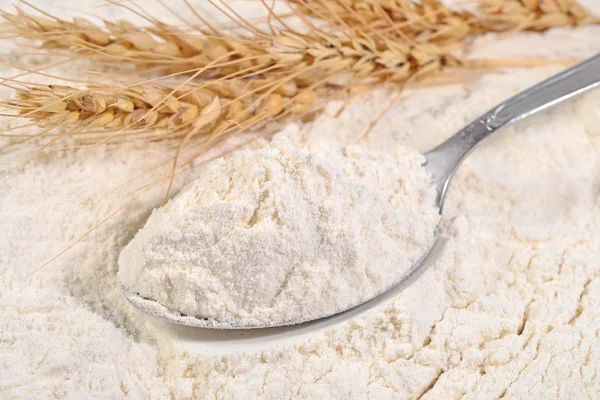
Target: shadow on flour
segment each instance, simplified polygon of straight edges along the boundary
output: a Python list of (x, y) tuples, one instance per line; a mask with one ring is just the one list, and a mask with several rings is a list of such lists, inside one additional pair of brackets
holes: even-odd
[(136, 311), (141, 317), (145, 317), (151, 325), (158, 329), (169, 332), (175, 344), (190, 352), (206, 355), (224, 355), (247, 351), (257, 351), (277, 345), (293, 344), (306, 338), (312, 337), (347, 322), (356, 317), (388, 302), (397, 296), (419, 278), (428, 268), (439, 260), (446, 246), (447, 239), (440, 237), (422, 263), (408, 278), (378, 297), (353, 309), (327, 318), (292, 326), (260, 329), (222, 330), (189, 327), (170, 323), (153, 317), (147, 316), (140, 311)]
[(133, 308), (122, 295), (117, 277), (119, 254), (144, 224), (152, 212), (152, 207), (144, 207), (133, 203), (129, 208), (111, 218), (90, 235), (85, 242), (80, 245), (78, 250), (81, 256), (76, 259), (84, 262), (77, 264), (72, 260), (63, 269), (63, 283), (66, 291), (84, 306), (125, 331), (136, 339), (148, 338), (143, 319)]

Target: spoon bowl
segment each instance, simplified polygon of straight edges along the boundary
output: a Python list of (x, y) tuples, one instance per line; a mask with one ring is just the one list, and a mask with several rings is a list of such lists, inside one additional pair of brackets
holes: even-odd
[[(436, 205), (441, 213), (447, 190), (454, 173), (462, 161), (476, 146), (489, 136), (505, 126), (548, 108), (600, 85), (600, 55), (595, 56), (520, 93), (493, 108), (466, 126), (447, 140), (425, 154), (425, 169), (431, 175), (433, 183), (436, 187)], [(159, 303), (141, 296), (122, 287), (123, 294), (133, 306), (146, 313), (173, 323), (195, 327), (223, 329), (241, 329), (266, 328), (298, 324), (364, 308), (379, 302), (392, 289), (398, 286), (418, 270), (434, 247), (439, 233), (439, 229), (430, 249), (425, 249), (421, 258), (402, 276), (392, 285), (368, 300), (350, 307), (335, 314), (300, 320), (278, 321), (262, 325), (240, 324), (230, 320), (185, 315), (168, 309)]]

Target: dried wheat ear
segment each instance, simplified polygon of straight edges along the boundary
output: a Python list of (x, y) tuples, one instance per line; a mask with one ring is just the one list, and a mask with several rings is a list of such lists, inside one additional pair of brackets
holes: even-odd
[[(169, 88), (150, 85), (127, 89), (108, 86), (84, 89), (56, 85), (21, 88), (14, 99), (4, 105), (18, 111), (19, 115), (26, 117), (42, 127), (56, 127), (72, 125), (94, 128), (102, 127), (111, 130), (126, 128), (148, 128), (176, 130), (192, 126), (200, 132), (210, 130), (219, 120), (243, 122), (249, 115), (243, 106), (250, 101), (242, 98), (247, 89), (241, 84), (226, 83), (213, 85), (213, 89), (186, 86), (179, 88)], [(252, 110), (254, 114), (259, 114), (267, 110), (271, 112), (284, 100), (280, 93), (273, 93)], [(233, 100), (237, 96), (242, 100)]]
[(178, 129), (197, 125), (207, 106), (218, 98), (219, 115), (238, 124), (265, 107), (269, 112), (268, 116), (273, 117), (285, 110), (287, 115), (307, 112), (320, 94), (359, 84), (396, 83), (440, 73), (443, 68), (463, 66), (464, 62), (450, 55), (434, 44), (407, 45), (391, 40), (377, 42), (366, 36), (338, 37), (320, 32), (314, 36), (282, 31), (279, 35), (260, 40), (255, 52), (260, 51), (265, 72), (253, 73), (251, 77), (206, 79), (182, 86), (167, 87), (150, 85), (128, 89), (105, 87), (79, 89), (61, 86), (23, 87), (14, 99), (3, 103), (4, 107), (16, 109), (19, 115), (45, 127), (75, 124), (112, 129), (120, 127), (146, 127)]
[(173, 71), (207, 65), (219, 59), (225, 60), (237, 57), (247, 57), (251, 55), (244, 46), (220, 37), (209, 37), (200, 28), (188, 33), (174, 26), (165, 25), (156, 20), (152, 26), (146, 27), (137, 26), (127, 21), (104, 21), (104, 26), (99, 26), (84, 18), (75, 17), (70, 21), (53, 16), (37, 16), (18, 8), (15, 15), (0, 10), (0, 15), (6, 22), (8, 32), (18, 37), (41, 42), (41, 48), (49, 51), (70, 50), (75, 56), (115, 63), (131, 63), (139, 65), (159, 65), (166, 71)]
[(475, 11), (467, 11), (450, 8), (438, 0), (424, 0), (417, 2), (401, 0), (291, 0), (297, 7), (297, 11), (314, 18), (326, 20), (336, 25), (375, 31), (386, 36), (417, 40), (425, 38), (427, 41), (439, 43), (463, 39), (468, 36), (480, 35), (490, 32), (500, 32), (514, 30), (526, 30), (541, 31), (558, 26), (576, 26), (593, 23), (599, 23), (599, 19), (574, 0), (479, 0)]
[[(333, 25), (343, 24), (352, 29), (368, 27), (372, 31), (378, 31), (385, 36), (412, 39), (427, 36), (429, 41), (454, 40), (472, 35), (516, 29), (543, 30), (558, 26), (579, 25), (598, 22), (598, 18), (589, 12), (575, 0), (480, 0), (477, 13), (456, 10), (448, 7), (438, 0), (424, 0), (417, 2), (402, 0), (292, 0), (296, 5), (296, 12), (322, 19)], [(182, 64), (205, 65), (229, 53), (245, 52), (244, 45), (197, 27), (183, 29), (152, 20), (152, 26), (143, 28), (126, 21), (104, 21), (104, 26), (99, 26), (84, 18), (76, 17), (69, 21), (53, 16), (35, 16), (18, 8), (15, 15), (2, 11), (0, 15), (16, 35), (29, 39), (42, 41), (42, 47), (49, 49), (70, 49), (95, 57), (114, 61), (115, 57), (140, 62), (155, 62), (167, 64)]]
[[(584, 15), (577, 3), (554, 0), (540, 1), (487, 1), (479, 7), (489, 20), (449, 9), (435, 0), (418, 2), (396, 1), (350, 1), (317, 0), (297, 2), (299, 7), (319, 16), (318, 7), (325, 5), (347, 29), (339, 29), (340, 24), (318, 30), (306, 19), (307, 33), (280, 30), (269, 33), (248, 28), (245, 33), (234, 37), (192, 36), (155, 21), (151, 28), (139, 28), (128, 23), (106, 23), (102, 29), (80, 18), (69, 22), (58, 18), (34, 17), (21, 11), (15, 15), (1, 13), (15, 32), (29, 38), (42, 40), (45, 47), (74, 49), (104, 56), (127, 52), (127, 58), (153, 62), (198, 64), (185, 84), (168, 86), (147, 84), (126, 88), (114, 86), (74, 88), (59, 86), (23, 86), (15, 98), (0, 105), (17, 111), (16, 115), (46, 128), (70, 125), (105, 129), (110, 136), (126, 128), (141, 128), (167, 131), (161, 138), (175, 138), (208, 133), (212, 136), (226, 135), (256, 128), (270, 121), (275, 122), (297, 118), (316, 108), (320, 100), (356, 87), (390, 83), (402, 85), (440, 73), (450, 68), (467, 68), (473, 64), (452, 55), (449, 50), (461, 41), (434, 30), (433, 26), (458, 26), (459, 19), (475, 32), (482, 27), (503, 22), (494, 15), (506, 16), (518, 10), (528, 13), (551, 15), (553, 10), (565, 10), (569, 16)], [(386, 20), (394, 30), (386, 32), (376, 24), (374, 29), (366, 30), (364, 18)], [(351, 20), (360, 17), (360, 22)]]
[(500, 31), (516, 29), (524, 29), (540, 31), (560, 26), (576, 26), (600, 22), (597, 16), (592, 14), (575, 0), (482, 0), (480, 7), (482, 15), (482, 26), (493, 31)]
[[(69, 50), (81, 57), (97, 59), (114, 63), (122, 62), (138, 64), (160, 65), (166, 72), (188, 70), (192, 73), (204, 68), (202, 73), (206, 75), (209, 71), (211, 76), (228, 76), (239, 71), (255, 71), (271, 64), (273, 60), (268, 50), (281, 43), (290, 43), (295, 40), (312, 53), (317, 54), (324, 46), (338, 48), (348, 48), (348, 41), (356, 41), (350, 45), (356, 48), (356, 43), (362, 41), (366, 51), (384, 53), (388, 47), (391, 52), (399, 53), (394, 48), (400, 48), (404, 58), (409, 58), (409, 51), (413, 51), (417, 58), (429, 52), (437, 55), (442, 51), (436, 47), (434, 41), (417, 43), (391, 37), (380, 44), (381, 37), (376, 37), (367, 32), (349, 31), (343, 32), (344, 36), (340, 38), (317, 31), (311, 33), (312, 37), (283, 32), (278, 35), (255, 34), (231, 36), (210, 34), (197, 27), (193, 32), (184, 32), (179, 28), (154, 21), (154, 26), (142, 28), (125, 21), (112, 22), (104, 21), (104, 27), (98, 26), (83, 18), (74, 18), (70, 21), (55, 17), (50, 18), (38, 16), (17, 9), (17, 14), (12, 14), (0, 11), (0, 16), (8, 23), (9, 31), (17, 36), (42, 42), (41, 48), (49, 50)], [(426, 29), (416, 19), (405, 29)]]

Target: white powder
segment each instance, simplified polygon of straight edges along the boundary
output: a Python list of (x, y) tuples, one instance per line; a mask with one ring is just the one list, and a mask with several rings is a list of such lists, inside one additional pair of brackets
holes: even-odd
[[(69, 253), (29, 279), (22, 278), (127, 200), (143, 182), (136, 182), (116, 195), (106, 195), (111, 189), (172, 155), (172, 149), (160, 143), (82, 149), (76, 154), (48, 153), (17, 172), (6, 173), (24, 154), (1, 154), (0, 166), (0, 399), (35, 398), (95, 398), (320, 399), (335, 398), (358, 399), (592, 399), (600, 397), (600, 264), (597, 256), (600, 252), (600, 137), (591, 135), (600, 125), (598, 119), (581, 117), (579, 106), (591, 100), (577, 100), (503, 131), (476, 150), (460, 168), (451, 185), (442, 220), (442, 238), (425, 271), (389, 301), (369, 311), (340, 320), (285, 329), (230, 333), (182, 328), (152, 320), (132, 308), (121, 295), (116, 275), (118, 255), (162, 198), (163, 187), (124, 214), (120, 214)], [(382, 154), (403, 144), (426, 151), (495, 104), (561, 69), (555, 67), (527, 70), (512, 70), (463, 84), (415, 90), (396, 104), (361, 144)], [(599, 26), (490, 38), (474, 48), (481, 57), (586, 57), (600, 51)], [(311, 142), (325, 136), (350, 144), (395, 94), (382, 89), (356, 99), (338, 119), (333, 118), (337, 103), (312, 125), (287, 128), (285, 135)], [(201, 172), (193, 171), (180, 179), (191, 183)], [(149, 3), (145, 6), (153, 15), (167, 16)], [(96, 5), (80, 0), (70, 8)], [(110, 7), (93, 8), (94, 13), (110, 11)], [(3, 70), (3, 77), (21, 72)]]
[(119, 261), (119, 277), (126, 290), (163, 305), (173, 312), (220, 321), (226, 326), (247, 326), (289, 323), (330, 315), (368, 300), (400, 280), (423, 256), (433, 244), (439, 213), (435, 205), (435, 190), (422, 166), (425, 160), (421, 154), (408, 148), (399, 148), (388, 154), (370, 151), (357, 145), (344, 148), (335, 142), (324, 142), (304, 148), (297, 146), (283, 136), (277, 136), (271, 144), (257, 150), (243, 151), (229, 158), (215, 161), (198, 180), (191, 183), (166, 205), (153, 213), (144, 227), (122, 252)]

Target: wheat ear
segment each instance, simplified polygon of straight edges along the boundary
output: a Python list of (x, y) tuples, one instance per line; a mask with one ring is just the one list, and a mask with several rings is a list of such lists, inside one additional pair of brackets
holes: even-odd
[(481, 23), (482, 27), (493, 31), (522, 30), (528, 30), (541, 31), (560, 26), (576, 26), (600, 22), (597, 16), (591, 13), (575, 0), (482, 0), (480, 10), (482, 17)]
[[(253, 51), (256, 46), (238, 37), (227, 37), (219, 33), (208, 33), (195, 26), (192, 31), (152, 20), (152, 25), (148, 27), (139, 27), (127, 21), (104, 21), (103, 27), (81, 17), (75, 17), (70, 21), (45, 13), (41, 16), (26, 12), (18, 7), (17, 12), (13, 14), (0, 10), (0, 16), (5, 22), (7, 26), (6, 32), (18, 37), (41, 42), (41, 48), (51, 51), (67, 51), (79, 57), (112, 63), (124, 63), (145, 66), (154, 66), (162, 71), (175, 72), (201, 68), (210, 65), (214, 73), (218, 67), (222, 76), (248, 66), (261, 64), (261, 60)], [(238, 59), (245, 60), (238, 63)]]
[[(229, 121), (242, 122), (251, 115), (244, 105), (249, 103), (253, 97), (243, 95), (259, 83), (254, 83), (246, 88), (242, 82), (230, 81), (200, 86), (167, 87), (160, 85), (140, 85), (133, 88), (122, 88), (111, 86), (101, 86), (81, 89), (67, 86), (52, 85), (46, 86), (24, 86), (18, 90), (14, 99), (3, 103), (4, 108), (16, 111), (17, 115), (27, 119), (43, 128), (78, 127), (96, 131), (100, 128), (110, 132), (118, 132), (124, 129), (154, 130), (166, 133), (164, 138), (175, 138), (185, 135), (185, 129), (194, 129), (201, 135), (213, 130), (220, 122)], [(261, 100), (251, 111), (256, 115), (268, 108), (273, 116), (277, 103), (283, 103), (283, 95), (275, 92)], [(79, 135), (84, 135), (85, 131), (79, 129)]]
[(446, 6), (438, 0), (424, 0), (417, 2), (368, 0), (364, 1), (346, 0), (291, 0), (296, 6), (297, 12), (316, 18), (326, 20), (330, 23), (342, 27), (347, 26), (375, 31), (383, 35), (421, 41), (425, 39), (429, 42), (446, 43), (463, 39), (468, 36), (480, 35), (490, 32), (501, 32), (513, 30), (529, 30), (540, 31), (559, 26), (576, 26), (599, 22), (599, 19), (574, 0), (480, 0), (477, 12), (469, 12)]
[[(262, 55), (270, 60), (271, 67), (267, 72), (250, 77), (209, 79), (179, 88), (137, 85), (131, 89), (108, 87), (77, 89), (65, 86), (27, 87), (19, 91), (13, 100), (3, 103), (5, 107), (18, 110), (18, 115), (45, 127), (55, 127), (75, 124), (92, 128), (118, 129), (122, 127), (167, 128), (174, 130), (197, 126), (197, 120), (215, 97), (219, 99), (220, 116), (229, 115), (228, 120), (240, 122), (241, 114), (251, 113), (265, 104), (285, 103), (292, 113), (306, 110), (316, 97), (315, 88), (330, 91), (358, 84), (400, 82), (441, 72), (446, 67), (463, 65), (462, 61), (433, 44), (406, 45), (399, 41), (376, 41), (365, 35), (341, 36), (320, 32), (308, 36), (289, 31), (283, 31), (263, 41)], [(309, 91), (301, 89), (313, 86)]]

